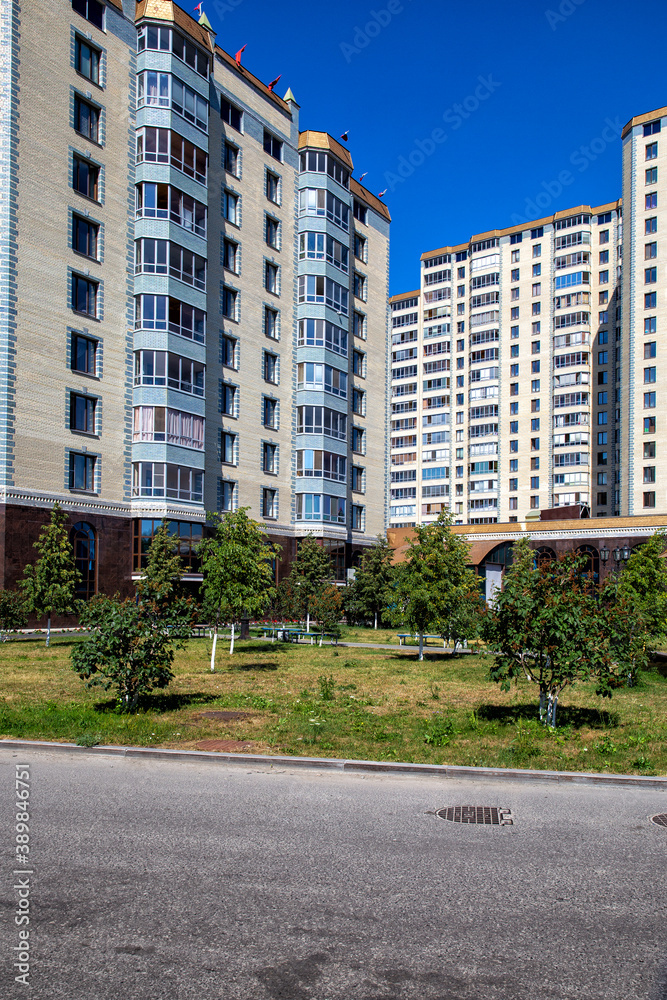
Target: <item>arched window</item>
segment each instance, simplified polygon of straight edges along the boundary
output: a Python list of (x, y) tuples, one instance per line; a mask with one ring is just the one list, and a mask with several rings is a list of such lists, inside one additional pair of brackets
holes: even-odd
[(541, 546), (534, 550), (534, 556), (536, 565), (539, 566), (543, 563), (556, 559), (556, 554), (554, 550), (548, 546)]
[(583, 545), (578, 547), (575, 551), (577, 555), (585, 557), (583, 572), (591, 574), (595, 585), (599, 584), (599, 554), (597, 549), (589, 545)]
[(513, 542), (504, 542), (497, 546), (484, 557), (484, 563), (490, 563), (500, 565), (505, 569), (511, 567), (512, 563), (512, 556)]
[(70, 536), (74, 551), (75, 566), (81, 576), (76, 586), (75, 596), (79, 599), (88, 600), (96, 593), (96, 541), (95, 532), (92, 526), (85, 522), (77, 522), (72, 528)]

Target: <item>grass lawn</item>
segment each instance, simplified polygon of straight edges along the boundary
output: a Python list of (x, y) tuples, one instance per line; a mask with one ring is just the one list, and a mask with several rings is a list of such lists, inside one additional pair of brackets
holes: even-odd
[[(196, 748), (201, 741), (212, 739), (248, 741), (255, 752), (348, 758), (645, 774), (667, 774), (667, 669), (645, 674), (639, 687), (618, 690), (611, 701), (599, 699), (590, 683), (564, 690), (558, 709), (558, 730), (549, 732), (537, 722), (537, 691), (524, 682), (506, 694), (486, 679), (488, 657), (430, 652), (420, 664), (414, 652), (239, 641), (231, 658), (226, 644), (219, 642), (216, 673), (209, 672), (210, 640), (198, 638), (177, 654), (174, 680), (167, 690), (147, 698), (138, 714), (130, 716), (115, 713), (113, 692), (87, 688), (70, 667), (71, 646), (81, 638), (56, 639), (47, 651), (43, 639), (22, 639), (0, 644), (0, 736), (150, 746)], [(357, 630), (369, 640), (385, 638), (386, 630)], [(208, 717), (209, 712), (234, 712), (235, 718)]]

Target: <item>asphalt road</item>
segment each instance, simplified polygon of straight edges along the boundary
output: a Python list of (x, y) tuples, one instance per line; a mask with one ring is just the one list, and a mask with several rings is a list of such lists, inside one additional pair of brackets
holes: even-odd
[[(650, 824), (649, 815), (667, 811), (667, 793), (659, 790), (298, 771), (284, 767), (200, 764), (0, 750), (0, 827), (3, 839), (1, 997), (68, 1000), (514, 1000), (667, 1000), (660, 970), (667, 957), (665, 906), (667, 882), (667, 830)], [(30, 988), (14, 981), (12, 950), (18, 941), (14, 915), (21, 876), (14, 877), (14, 765), (30, 762)], [(489, 805), (512, 810), (512, 826), (461, 825), (436, 817), (435, 810), (451, 805)]]

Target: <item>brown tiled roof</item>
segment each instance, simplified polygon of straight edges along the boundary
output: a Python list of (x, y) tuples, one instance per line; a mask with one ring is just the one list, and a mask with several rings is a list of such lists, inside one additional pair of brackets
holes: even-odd
[(122, 12), (122, 0), (107, 0), (107, 3), (109, 3)]
[[(584, 213), (594, 215), (607, 211), (616, 210), (622, 207), (622, 198), (600, 206), (581, 205), (556, 212), (550, 216), (528, 221), (524, 223), (502, 229), (496, 229), (477, 234), (473, 234), (468, 242), (454, 246), (447, 246), (425, 252), (421, 256), (420, 260), (426, 260), (444, 253), (452, 253), (469, 248), (471, 243), (480, 242), (485, 239), (496, 238), (536, 228), (579, 213)], [(647, 120), (652, 116), (646, 116)]]
[(383, 216), (387, 221), (391, 222), (391, 217), (387, 206), (383, 201), (371, 193), (355, 179), (351, 177), (350, 182), (350, 189), (354, 195), (366, 202), (366, 204), (379, 214)]
[(351, 171), (353, 168), (353, 162), (349, 151), (336, 140), (326, 132), (322, 132), (310, 130), (305, 130), (299, 134), (299, 149), (308, 147), (322, 149), (328, 149), (344, 163)]
[(420, 290), (415, 290), (393, 295), (388, 298), (390, 303), (417, 296), (418, 297), (420, 293)]
[(284, 112), (291, 115), (289, 104), (272, 91), (269, 91), (268, 86), (243, 66), (237, 68), (235, 58), (216, 45), (215, 48), (215, 55), (219, 57), (227, 66), (241, 77), (252, 85)]
[(136, 11), (135, 20), (139, 21), (143, 18), (168, 21), (175, 24), (197, 42), (210, 51), (212, 50), (210, 33), (200, 25), (197, 21), (171, 0), (138, 0)]
[(667, 107), (663, 107), (653, 111), (631, 118), (627, 124), (623, 127), (622, 138), (624, 138), (628, 134), (635, 125), (643, 124), (649, 121), (666, 116), (667, 116)]

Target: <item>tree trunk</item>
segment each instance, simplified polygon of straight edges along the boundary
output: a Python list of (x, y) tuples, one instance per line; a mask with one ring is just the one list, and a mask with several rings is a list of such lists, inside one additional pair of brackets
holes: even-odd
[(422, 661), (423, 659), (423, 655), (424, 635), (423, 631), (419, 631), (419, 660)]
[(217, 622), (214, 629), (213, 637), (213, 641), (211, 659), (211, 672), (214, 672), (215, 666), (215, 659), (218, 631)]
[(539, 708), (539, 718), (541, 723), (544, 724), (545, 722), (546, 708), (546, 692), (544, 689), (540, 689)]
[(377, 610), (374, 615), (374, 629), (377, 630), (378, 624), (378, 619)]
[(232, 621), (231, 628), (231, 636), (230, 651), (230, 655), (232, 655), (234, 651), (235, 628), (234, 624)]
[(47, 617), (47, 626), (46, 647), (48, 648), (50, 645), (51, 621), (51, 614), (49, 613)]
[(549, 691), (548, 699), (547, 716), (546, 722), (548, 726), (555, 728), (556, 724), (556, 714), (558, 698), (558, 694), (551, 691)]
[(310, 613), (308, 609), (306, 617), (306, 623), (307, 627), (305, 631), (310, 632)]

